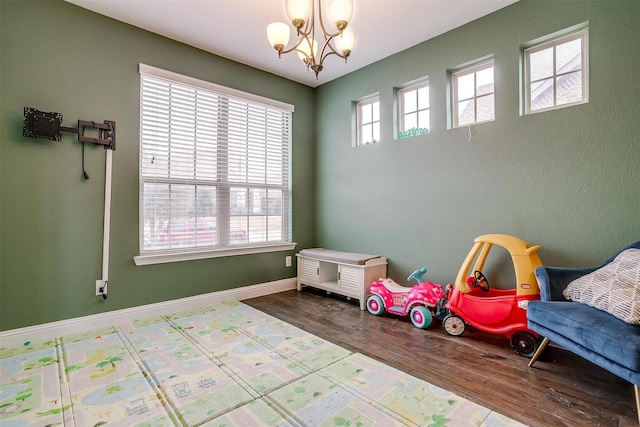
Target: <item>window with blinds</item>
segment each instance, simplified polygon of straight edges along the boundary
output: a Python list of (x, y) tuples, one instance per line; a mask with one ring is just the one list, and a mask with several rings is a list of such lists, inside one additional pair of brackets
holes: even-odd
[(220, 250), (271, 245), (291, 242), (291, 214), (290, 159), (292, 106), (145, 65), (140, 64), (141, 85), (140, 118), (140, 255), (159, 253), (216, 251)]

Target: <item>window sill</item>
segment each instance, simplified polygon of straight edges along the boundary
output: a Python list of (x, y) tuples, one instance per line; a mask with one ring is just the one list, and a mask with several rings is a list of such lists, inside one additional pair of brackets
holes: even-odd
[(212, 250), (192, 252), (177, 252), (161, 253), (138, 255), (133, 257), (134, 263), (138, 266), (195, 260), (223, 257), (282, 251), (291, 250), (295, 248), (298, 243), (284, 243), (280, 244), (237, 248), (228, 248), (216, 250)]

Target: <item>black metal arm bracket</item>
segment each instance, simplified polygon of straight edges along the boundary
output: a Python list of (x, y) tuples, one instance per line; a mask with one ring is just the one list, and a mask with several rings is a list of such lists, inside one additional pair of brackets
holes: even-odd
[[(103, 145), (105, 149), (110, 149), (115, 151), (115, 122), (106, 120), (102, 123), (97, 123), (92, 121), (78, 120), (78, 128), (61, 127), (60, 130), (65, 132), (76, 133), (79, 142), (91, 143), (95, 145)], [(84, 132), (87, 127), (98, 129), (98, 138), (84, 136)]]

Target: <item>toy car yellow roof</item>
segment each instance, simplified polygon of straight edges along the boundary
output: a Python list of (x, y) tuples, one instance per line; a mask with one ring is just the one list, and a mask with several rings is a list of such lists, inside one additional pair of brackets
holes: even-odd
[[(507, 250), (511, 257), (513, 263), (516, 279), (516, 294), (523, 295), (539, 294), (539, 288), (535, 276), (535, 269), (542, 264), (538, 254), (540, 247), (539, 245), (531, 245), (525, 241), (517, 237), (503, 234), (486, 234), (478, 237), (474, 239), (474, 244), (464, 261), (458, 273), (455, 283), (456, 288), (462, 292), (469, 292), (470, 289), (466, 281), (467, 276), (471, 274), (475, 271), (481, 271), (486, 261), (488, 255), (493, 245), (497, 245), (502, 247)], [(475, 264), (471, 267), (475, 259)]]

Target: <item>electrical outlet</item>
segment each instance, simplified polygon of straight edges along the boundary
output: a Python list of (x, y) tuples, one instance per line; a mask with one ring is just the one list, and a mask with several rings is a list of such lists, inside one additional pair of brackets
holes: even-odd
[(103, 293), (100, 292), (101, 289), (104, 288), (104, 294), (108, 293), (107, 292), (106, 286), (103, 280), (96, 280), (96, 296), (102, 296)]
[(292, 259), (291, 256), (286, 256), (285, 259), (285, 267), (291, 267), (292, 263)]

